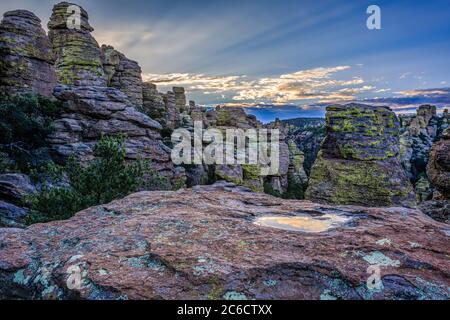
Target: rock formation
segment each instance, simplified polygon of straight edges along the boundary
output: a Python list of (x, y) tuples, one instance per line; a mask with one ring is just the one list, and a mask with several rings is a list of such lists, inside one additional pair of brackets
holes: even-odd
[(72, 5), (66, 2), (62, 2), (54, 6), (52, 15), (48, 24), (49, 32), (49, 36), (52, 43), (53, 49), (56, 59), (56, 69), (57, 79), (59, 84), (80, 86), (101, 86), (105, 87), (107, 84), (107, 78), (104, 71), (100, 55), (100, 49), (98, 43), (91, 34), (94, 29), (90, 26), (87, 13), (83, 8), (79, 7), (81, 15), (81, 21), (80, 28), (69, 28), (68, 22), (73, 12), (67, 9)]
[(411, 185), (404, 172), (398, 159), (399, 151), (398, 145), (399, 127), (398, 119), (392, 111), (385, 107), (377, 107), (355, 104), (350, 104), (345, 106), (328, 106), (327, 111), (327, 134), (318, 157), (312, 169), (307, 195), (307, 199), (322, 202), (340, 204), (355, 204), (369, 206), (415, 206), (415, 196)]
[(53, 68), (54, 58), (50, 42), (46, 34), (41, 25), (40, 19), (30, 12), (25, 10), (14, 11), (6, 12), (0, 24), (0, 93), (30, 93), (39, 94), (47, 97), (51, 97), (55, 81), (55, 73)]
[(175, 105), (178, 110), (179, 113), (188, 112), (189, 112), (189, 109), (187, 105), (187, 101), (185, 93), (185, 89), (182, 87), (173, 87), (173, 89), (172, 90), (175, 96)]
[(58, 77), (58, 84), (54, 90), (54, 96), (64, 102), (64, 111), (61, 118), (54, 122), (55, 132), (50, 136), (49, 141), (52, 146), (55, 159), (63, 161), (73, 154), (82, 161), (91, 160), (93, 153), (93, 146), (101, 139), (102, 135), (116, 136), (125, 135), (126, 158), (130, 160), (147, 159), (152, 160), (152, 165), (161, 175), (170, 179), (178, 179), (180, 172), (175, 170), (170, 158), (170, 149), (163, 144), (160, 132), (162, 126), (156, 121), (142, 113), (138, 112), (136, 104), (142, 103), (142, 85), (140, 85), (140, 69), (138, 65), (110, 47), (104, 47), (102, 52), (91, 34), (92, 28), (89, 24), (88, 16), (85, 10), (81, 8), (82, 18), (81, 29), (68, 29), (67, 22), (69, 2), (55, 5), (49, 24), (50, 36), (56, 56), (56, 69)]
[(298, 119), (283, 120), (282, 123), (287, 135), (287, 139), (295, 142), (298, 148), (305, 155), (304, 165), (304, 169), (309, 178), (312, 166), (314, 163), (320, 150), (321, 144), (325, 137), (325, 119), (298, 118)]
[[(401, 208), (372, 209), (320, 205), (305, 201), (287, 201), (227, 184), (219, 184), (174, 192), (142, 192), (110, 204), (88, 209), (65, 221), (34, 225), (26, 229), (0, 229), (0, 298), (23, 299), (217, 299), (450, 299), (448, 270), (450, 269), (448, 238), (450, 230), (444, 225), (430, 219), (417, 210)], [(371, 289), (367, 287), (368, 269), (375, 266), (380, 268), (381, 284)], [(78, 285), (73, 280), (74, 275), (82, 278)], [(279, 224), (270, 226), (271, 219)]]
[(419, 206), (422, 211), (436, 220), (442, 222), (449, 224), (450, 222), (450, 127), (442, 135), (442, 139), (435, 143), (432, 148), (430, 154), (430, 160), (427, 167), (427, 172), (431, 183), (436, 190), (433, 195), (433, 198), (423, 202)]
[(429, 159), (430, 150), (434, 142), (440, 140), (443, 132), (450, 124), (445, 114), (441, 117), (437, 115), (435, 106), (427, 105), (423, 105), (418, 108), (416, 115), (400, 115), (401, 126), (400, 145), (400, 155), (403, 166), (410, 180), (414, 186), (418, 201), (423, 202), (431, 199), (434, 191), (428, 180), (426, 169)]
[(24, 220), (31, 212), (27, 209), (22, 207), (25, 198), (36, 191), (36, 187), (31, 182), (30, 178), (23, 174), (9, 173), (0, 175), (0, 228), (5, 227), (24, 227)]
[(32, 184), (29, 177), (23, 174), (16, 174), (4, 174), (0, 175), (0, 200), (3, 200), (17, 204), (20, 204), (22, 199), (26, 196), (36, 191), (35, 187)]
[(175, 98), (175, 94), (173, 92), (169, 91), (164, 95), (165, 113), (166, 111), (165, 120), (166, 126), (172, 130), (179, 127), (181, 123), (180, 116), (180, 114), (176, 106)]
[(108, 81), (108, 86), (114, 87), (124, 92), (132, 103), (139, 107), (141, 107), (143, 103), (143, 86), (141, 73), (142, 71), (138, 63), (129, 59), (123, 54), (114, 49), (112, 46), (103, 45), (101, 48), (101, 56), (103, 65)]
[(297, 188), (301, 188), (303, 193), (305, 188), (308, 184), (308, 177), (304, 169), (305, 156), (303, 152), (299, 150), (295, 142), (291, 140), (288, 144), (289, 146), (289, 157), (290, 155), (289, 163), (289, 167), (288, 176), (289, 184), (293, 184)]
[(436, 107), (432, 106), (421, 106), (418, 110), (416, 116), (401, 116), (400, 119), (403, 132), (400, 138), (400, 153), (402, 161), (409, 178), (414, 182), (424, 170), (428, 162), (428, 155), (437, 133), (437, 128), (436, 121), (430, 122), (436, 118)]
[(29, 209), (19, 207), (13, 204), (6, 202), (0, 200), (0, 228), (23, 228), (24, 226), (22, 222), (30, 213)]
[(164, 95), (158, 92), (156, 85), (148, 82), (143, 82), (143, 104), (140, 110), (144, 113), (160, 123), (163, 126), (167, 126), (166, 114), (166, 109), (164, 99)]
[(442, 139), (433, 146), (430, 153), (430, 160), (428, 164), (427, 169), (428, 175), (431, 182), (445, 199), (450, 199), (450, 129), (447, 129), (444, 133)]

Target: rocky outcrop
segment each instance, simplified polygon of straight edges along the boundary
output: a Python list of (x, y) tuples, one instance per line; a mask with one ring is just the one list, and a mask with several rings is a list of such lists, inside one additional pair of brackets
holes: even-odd
[(68, 9), (72, 4), (66, 2), (62, 2), (54, 6), (52, 15), (48, 24), (49, 34), (56, 60), (56, 69), (57, 79), (59, 84), (80, 86), (101, 86), (105, 87), (107, 84), (107, 78), (104, 71), (101, 59), (99, 46), (97, 42), (91, 34), (94, 29), (90, 26), (87, 12), (80, 6), (81, 18), (80, 28), (69, 28), (67, 22), (73, 13)]
[(143, 112), (159, 122), (163, 127), (168, 129), (173, 130), (179, 127), (180, 123), (180, 114), (178, 110), (175, 105), (175, 94), (170, 91), (165, 94), (159, 92), (155, 84), (149, 82), (145, 82), (143, 86), (144, 99), (143, 103), (142, 112)]
[(429, 183), (426, 169), (428, 164), (430, 151), (433, 143), (440, 140), (444, 131), (450, 124), (450, 119), (446, 113), (441, 116), (437, 115), (435, 106), (427, 105), (423, 105), (418, 108), (416, 115), (400, 115), (401, 126), (400, 145), (400, 155), (403, 166), (408, 176), (415, 188), (417, 199), (420, 202), (431, 200), (434, 190), (431, 184)]
[(301, 189), (301, 193), (303, 194), (308, 184), (308, 177), (304, 169), (305, 156), (303, 152), (299, 150), (299, 149), (294, 141), (290, 140), (288, 143), (289, 149), (289, 162), (288, 179), (289, 183), (292, 187)]
[(295, 142), (299, 150), (304, 154), (305, 158), (303, 166), (306, 173), (309, 177), (312, 167), (317, 157), (321, 144), (325, 137), (325, 119), (305, 118), (299, 118), (295, 119), (285, 120), (282, 123), (287, 135), (287, 139)]
[(180, 172), (176, 171), (170, 157), (171, 150), (163, 144), (160, 132), (162, 126), (156, 121), (137, 110), (137, 104), (142, 103), (142, 87), (139, 66), (111, 47), (103, 47), (102, 53), (92, 35), (87, 13), (81, 8), (82, 16), (81, 29), (69, 29), (66, 22), (68, 3), (60, 3), (55, 6), (49, 23), (50, 35), (57, 58), (56, 66), (59, 84), (55, 87), (54, 96), (65, 104), (61, 118), (54, 122), (54, 131), (49, 138), (54, 158), (59, 161), (63, 161), (73, 154), (82, 162), (92, 159), (94, 145), (104, 136), (125, 136), (126, 159), (131, 160), (151, 160), (153, 168), (160, 174), (170, 180), (178, 179)]
[(105, 87), (59, 86), (55, 90), (55, 96), (62, 101), (65, 101), (63, 116), (54, 122), (55, 131), (49, 137), (56, 159), (65, 160), (74, 153), (82, 162), (92, 159), (94, 145), (101, 139), (102, 135), (112, 136), (125, 135), (127, 138), (125, 142), (126, 156), (128, 160), (145, 159), (152, 159), (152, 165), (165, 176), (170, 176), (173, 168), (170, 158), (170, 149), (162, 143), (160, 133), (161, 125), (147, 116), (137, 111), (129, 101), (126, 95), (117, 89)]
[(424, 213), (430, 217), (435, 220), (443, 223), (450, 224), (450, 200), (429, 200), (431, 201), (426, 201), (419, 204), (419, 207), (422, 211)]
[(13, 204), (6, 202), (0, 200), (0, 228), (24, 228), (23, 220), (31, 213), (28, 209), (19, 207)]
[(51, 45), (47, 36), (41, 25), (41, 20), (31, 12), (24, 10), (6, 12), (0, 24), (0, 92), (9, 94), (14, 93), (30, 93), (39, 94), (50, 98), (56, 81), (55, 74), (53, 67), (54, 59)]
[(446, 199), (450, 199), (450, 129), (447, 129), (444, 133), (442, 139), (433, 146), (430, 153), (430, 160), (428, 164), (427, 170), (429, 178), (431, 182), (436, 188)]
[(114, 87), (124, 92), (132, 103), (139, 107), (141, 107), (143, 103), (143, 86), (141, 73), (142, 71), (138, 63), (129, 59), (123, 54), (114, 49), (112, 46), (103, 45), (101, 48), (101, 56), (103, 65), (108, 81), (108, 86)]
[(322, 202), (340, 204), (355, 204), (369, 206), (390, 206), (397, 205), (409, 207), (415, 206), (415, 196), (411, 185), (404, 172), (398, 159), (399, 151), (398, 145), (399, 127), (398, 119), (390, 109), (383, 107), (375, 107), (357, 104), (350, 104), (345, 106), (328, 106), (327, 111), (327, 135), (322, 145), (321, 150), (312, 170), (306, 197), (311, 200)]
[(17, 204), (20, 204), (22, 199), (26, 196), (31, 194), (36, 191), (35, 186), (32, 184), (30, 179), (27, 175), (14, 173), (0, 175), (0, 199)]
[(163, 127), (167, 125), (166, 114), (166, 108), (164, 100), (164, 95), (157, 91), (157, 87), (154, 83), (144, 82), (143, 85), (143, 104), (140, 110), (144, 113), (160, 123)]
[[(202, 187), (176, 192), (147, 192), (135, 194), (110, 204), (88, 209), (65, 221), (34, 225), (26, 229), (0, 229), (0, 298), (21, 299), (226, 299), (449, 299), (450, 269), (448, 239), (450, 231), (446, 225), (433, 221), (417, 210), (398, 208), (384, 209), (320, 205), (305, 201), (290, 201), (250, 192), (246, 189), (221, 183), (214, 186)], [(380, 282), (374, 284), (367, 279), (375, 270), (380, 270)]]
[(176, 106), (175, 98), (175, 94), (170, 91), (165, 94), (163, 98), (165, 106), (165, 113), (166, 113), (164, 118), (165, 124), (165, 126), (173, 130), (179, 127), (181, 122), (180, 118), (180, 114)]
[(27, 209), (22, 207), (24, 204), (26, 197), (36, 192), (36, 188), (27, 175), (15, 173), (9, 173), (0, 175), (0, 227), (9, 227), (20, 228), (24, 227), (24, 220), (31, 212)]
[(186, 90), (182, 87), (173, 87), (172, 91), (174, 92), (175, 105), (179, 113), (188, 112), (189, 112), (189, 108), (187, 105), (187, 101), (185, 91)]
[(425, 172), (428, 161), (430, 149), (437, 135), (438, 125), (437, 121), (436, 106), (423, 105), (417, 111), (417, 115), (411, 116), (400, 116), (401, 126), (402, 133), (400, 137), (400, 154), (403, 165), (410, 180), (414, 183), (419, 179), (419, 176)]

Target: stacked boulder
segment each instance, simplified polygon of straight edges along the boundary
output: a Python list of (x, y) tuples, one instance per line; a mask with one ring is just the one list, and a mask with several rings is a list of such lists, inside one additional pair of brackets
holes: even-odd
[(415, 196), (412, 186), (399, 161), (399, 122), (395, 114), (388, 107), (377, 107), (358, 104), (350, 104), (345, 106), (337, 105), (328, 107), (326, 119), (327, 123), (327, 134), (312, 170), (306, 197), (311, 200), (321, 202), (337, 204), (349, 204), (369, 206), (400, 206), (411, 207), (415, 206)]
[(53, 66), (54, 58), (50, 42), (46, 34), (41, 25), (41, 20), (31, 12), (24, 10), (6, 12), (0, 24), (0, 93), (30, 93), (39, 94), (47, 97), (51, 97), (56, 80)]
[(120, 90), (126, 94), (131, 102), (140, 108), (143, 103), (143, 95), (142, 70), (138, 63), (129, 59), (123, 54), (114, 49), (112, 46), (103, 45), (101, 48), (101, 56), (103, 65), (108, 81), (108, 86), (116, 88)]

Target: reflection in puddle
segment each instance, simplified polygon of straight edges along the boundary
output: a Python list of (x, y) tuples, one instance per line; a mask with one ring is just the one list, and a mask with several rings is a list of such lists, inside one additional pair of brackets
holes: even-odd
[(312, 233), (317, 233), (324, 232), (329, 230), (340, 226), (351, 220), (351, 218), (339, 215), (333, 214), (326, 214), (319, 217), (303, 216), (295, 216), (291, 217), (283, 216), (270, 216), (260, 217), (255, 220), (255, 224), (260, 226), (271, 227), (284, 230), (293, 231), (307, 232)]

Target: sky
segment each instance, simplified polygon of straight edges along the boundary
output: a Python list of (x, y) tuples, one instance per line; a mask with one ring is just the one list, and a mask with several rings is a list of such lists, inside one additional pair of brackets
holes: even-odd
[[(185, 86), (189, 98), (202, 105), (233, 105), (247, 107), (249, 112), (259, 116), (287, 118), (302, 116), (311, 117), (323, 116), (326, 104), (359, 101), (388, 105), (398, 112), (411, 112), (421, 103), (435, 103), (442, 110), (450, 101), (450, 0), (392, 0), (388, 1), (296, 0), (210, 0), (206, 1), (174, 0), (80, 0), (76, 2), (88, 11), (91, 25), (96, 29), (93, 34), (100, 44), (109, 44), (141, 64), (144, 79), (156, 83), (161, 91), (167, 91), (173, 86)], [(0, 12), (16, 9), (27, 9), (37, 14), (45, 26), (56, 1), (40, 0), (0, 0)], [(381, 30), (369, 30), (365, 24), (369, 16), (365, 10), (373, 3), (381, 8)]]

